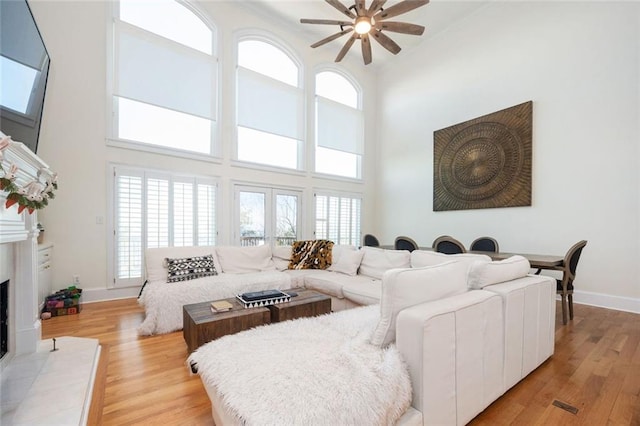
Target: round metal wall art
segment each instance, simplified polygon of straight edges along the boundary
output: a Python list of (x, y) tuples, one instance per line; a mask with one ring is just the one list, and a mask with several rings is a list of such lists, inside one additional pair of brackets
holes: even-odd
[(531, 101), (434, 132), (434, 211), (473, 209), (522, 206), (531, 206), (532, 112)]

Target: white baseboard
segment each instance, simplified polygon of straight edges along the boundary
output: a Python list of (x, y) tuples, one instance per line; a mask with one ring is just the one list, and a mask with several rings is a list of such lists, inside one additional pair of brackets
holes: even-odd
[(573, 296), (574, 303), (600, 307), (621, 311), (630, 312), (640, 314), (640, 299), (628, 297), (610, 295), (585, 291), (580, 291), (574, 290), (574, 298)]
[(140, 291), (140, 287), (129, 287), (127, 288), (103, 289), (84, 289), (82, 293), (82, 303), (87, 303), (98, 302), (131, 298), (136, 298)]

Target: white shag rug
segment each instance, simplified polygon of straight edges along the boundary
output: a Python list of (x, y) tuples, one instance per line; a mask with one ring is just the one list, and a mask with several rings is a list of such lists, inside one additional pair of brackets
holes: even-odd
[(248, 425), (393, 425), (410, 405), (412, 396), (410, 380), (407, 369), (394, 344), (383, 349), (368, 343), (379, 319), (379, 304), (312, 318), (306, 318), (263, 326), (237, 334), (225, 336), (201, 347), (188, 358), (188, 365), (194, 363), (202, 380), (207, 386), (215, 388), (229, 411)]
[(183, 305), (204, 302), (233, 297), (240, 293), (272, 289), (285, 290), (291, 288), (291, 278), (286, 274), (274, 271), (275, 272), (261, 272), (241, 274), (223, 274), (186, 281), (173, 283), (158, 282), (146, 284), (138, 303), (145, 307), (145, 319), (138, 329), (139, 335), (147, 335), (169, 333), (183, 328)]

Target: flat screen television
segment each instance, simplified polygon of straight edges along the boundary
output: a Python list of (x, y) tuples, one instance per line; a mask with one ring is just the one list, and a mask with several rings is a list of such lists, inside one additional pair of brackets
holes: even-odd
[(0, 130), (6, 135), (11, 136), (14, 141), (23, 142), (33, 153), (37, 151), (50, 59), (29, 6), (26, 0), (0, 0)]

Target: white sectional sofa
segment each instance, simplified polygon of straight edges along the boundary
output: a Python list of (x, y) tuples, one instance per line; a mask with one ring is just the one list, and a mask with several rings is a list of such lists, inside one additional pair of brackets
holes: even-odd
[[(400, 416), (392, 417), (387, 413), (382, 422), (406, 425), (462, 425), (467, 423), (510, 388), (550, 357), (554, 350), (555, 282), (552, 278), (529, 274), (529, 264), (523, 257), (514, 257), (501, 262), (491, 262), (488, 257), (468, 254), (448, 255), (424, 251), (402, 252), (365, 247), (359, 251), (352, 247), (334, 246), (331, 270), (284, 270), (287, 263), (287, 248), (276, 249), (268, 262), (260, 259), (251, 260), (252, 270), (239, 272), (239, 263), (229, 259), (229, 251), (219, 247), (196, 247), (185, 249), (152, 249), (147, 252), (147, 268), (149, 283), (142, 292), (141, 303), (146, 305), (160, 287), (179, 288), (190, 282), (167, 284), (162, 258), (223, 253), (217, 261), (221, 274), (195, 280), (195, 287), (216, 288), (221, 283), (227, 283), (223, 297), (257, 289), (261, 277), (265, 278), (262, 289), (304, 286), (331, 295), (333, 311), (380, 303), (380, 308), (372, 306), (366, 311), (348, 310), (331, 319), (316, 318), (293, 321), (296, 325), (277, 324), (222, 338), (203, 346), (191, 355), (190, 361), (199, 364), (199, 372), (211, 400), (214, 420), (218, 425), (251, 423), (249, 415), (233, 404), (234, 396), (222, 391), (215, 372), (208, 371), (205, 365), (224, 365), (222, 359), (207, 359), (212, 355), (229, 354), (227, 371), (270, 365), (258, 352), (252, 353), (244, 365), (240, 356), (247, 342), (252, 342), (256, 348), (270, 348), (269, 344), (258, 344), (263, 337), (269, 343), (277, 331), (291, 337), (291, 346), (279, 344), (276, 352), (293, 355), (305, 349), (294, 345), (306, 345), (300, 331), (308, 326), (324, 328), (334, 334), (342, 321), (347, 334), (354, 315), (376, 315), (362, 324), (360, 336), (342, 347), (356, 351), (356, 341), (361, 341), (364, 332), (367, 348), (378, 345), (384, 357), (397, 352), (407, 368), (412, 391)], [(274, 382), (273, 377), (288, 377), (291, 372), (288, 363), (276, 362), (268, 368), (269, 386), (259, 385), (253, 393), (249, 383), (243, 383), (244, 394), (267, 399), (266, 388), (277, 401), (278, 394), (285, 394), (290, 381)], [(323, 368), (332, 368), (331, 375), (350, 379), (342, 381), (346, 389), (354, 380), (352, 369), (343, 371), (324, 362), (310, 364), (318, 376)], [(302, 397), (301, 401), (288, 401), (287, 410), (309, 411), (309, 401)], [(282, 416), (277, 410), (271, 419), (278, 424), (297, 423)], [(266, 277), (287, 277), (275, 283)], [(265, 350), (265, 357), (274, 350)]]

